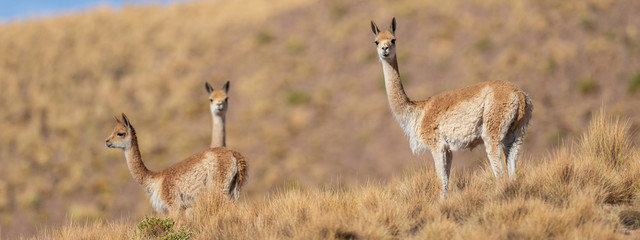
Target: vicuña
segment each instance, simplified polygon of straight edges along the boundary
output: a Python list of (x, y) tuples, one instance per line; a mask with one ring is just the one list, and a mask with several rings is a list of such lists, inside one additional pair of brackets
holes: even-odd
[(228, 81), (224, 84), (223, 89), (214, 89), (209, 83), (205, 82), (206, 89), (209, 94), (210, 109), (212, 116), (213, 121), (212, 128), (212, 139), (210, 147), (223, 147), (227, 145), (225, 139), (226, 135), (225, 128), (225, 122), (228, 105), (228, 94), (230, 82)]
[(123, 148), (128, 167), (133, 177), (142, 187), (150, 197), (150, 201), (155, 210), (160, 213), (182, 213), (191, 206), (198, 197), (198, 194), (210, 191), (220, 191), (234, 199), (238, 199), (241, 188), (246, 181), (247, 171), (247, 165), (243, 156), (237, 152), (223, 147), (211, 148), (195, 154), (180, 162), (161, 171), (155, 172), (148, 169), (142, 161), (135, 130), (126, 116), (122, 113), (122, 121), (115, 117), (117, 124), (112, 133), (106, 140), (105, 145), (110, 148)]
[(430, 150), (433, 156), (435, 168), (442, 185), (441, 198), (446, 197), (452, 160), (452, 151), (468, 148), (472, 149), (483, 142), (496, 180), (504, 176), (502, 153), (506, 156), (506, 162), (509, 178), (514, 180), (519, 149), (523, 141), (525, 133), (533, 111), (533, 106), (528, 96), (514, 84), (503, 81), (491, 81), (481, 83), (464, 88), (445, 92), (420, 101), (414, 101), (409, 99), (404, 91), (399, 72), (396, 54), (396, 22), (394, 17), (391, 23), (391, 30), (380, 31), (376, 24), (372, 20), (371, 27), (374, 34), (379, 58), (382, 64), (388, 100), (392, 111), (396, 119), (410, 140), (410, 147), (415, 155)]

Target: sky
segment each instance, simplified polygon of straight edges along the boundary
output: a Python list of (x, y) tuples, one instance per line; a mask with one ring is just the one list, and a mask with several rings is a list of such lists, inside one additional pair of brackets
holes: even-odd
[(171, 0), (0, 0), (0, 22), (7, 22), (35, 17), (41, 17), (54, 16), (60, 14), (85, 11), (102, 5), (106, 5), (117, 8), (125, 4), (154, 3), (165, 3), (173, 1)]

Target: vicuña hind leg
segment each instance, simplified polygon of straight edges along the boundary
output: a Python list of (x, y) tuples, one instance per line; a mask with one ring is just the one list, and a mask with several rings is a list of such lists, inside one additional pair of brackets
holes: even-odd
[(504, 170), (502, 160), (501, 158), (502, 154), (502, 149), (501, 144), (498, 143), (494, 141), (488, 141), (490, 142), (485, 141), (485, 146), (488, 158), (495, 177), (498, 179), (504, 177)]
[(512, 101), (511, 106), (516, 105), (516, 107), (510, 107), (505, 105), (497, 104), (497, 103), (484, 114), (483, 125), (485, 128), (482, 137), (489, 160), (495, 177), (498, 180), (504, 177), (504, 170), (502, 157), (504, 145), (504, 140), (509, 137), (508, 134), (509, 128), (517, 113), (517, 99), (515, 95), (511, 99)]
[(437, 174), (440, 179), (442, 187), (441, 196), (442, 199), (445, 199), (448, 189), (448, 185), (451, 166), (452, 160), (452, 153), (448, 150), (442, 149), (440, 150), (433, 150), (432, 153), (434, 161), (435, 169)]
[(516, 177), (516, 165), (520, 147), (523, 142), (524, 136), (524, 131), (517, 131), (512, 134), (515, 134), (513, 141), (505, 145), (505, 151), (506, 161), (508, 174), (510, 180), (514, 180)]

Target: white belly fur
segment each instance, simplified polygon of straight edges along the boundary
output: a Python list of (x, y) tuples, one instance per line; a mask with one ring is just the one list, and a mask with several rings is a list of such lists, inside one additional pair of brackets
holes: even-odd
[(155, 211), (159, 213), (167, 213), (169, 210), (168, 205), (162, 200), (161, 195), (161, 190), (162, 182), (161, 180), (159, 181), (155, 181), (151, 184), (150, 189), (151, 187), (151, 191), (147, 191), (147, 195), (148, 194), (150, 198), (150, 202)]

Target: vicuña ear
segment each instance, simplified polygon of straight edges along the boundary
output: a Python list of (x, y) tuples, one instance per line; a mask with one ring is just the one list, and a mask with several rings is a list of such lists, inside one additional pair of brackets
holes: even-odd
[(392, 20), (391, 27), (392, 33), (395, 34), (396, 26), (396, 21), (395, 16)]
[(372, 21), (371, 22), (371, 28), (374, 35), (374, 36), (378, 36), (377, 35), (380, 31), (376, 24)]
[(124, 113), (122, 113), (123, 122), (126, 128), (127, 127), (129, 130), (131, 127), (131, 125), (128, 119)]
[(121, 121), (114, 115), (113, 117), (117, 123), (121, 123)]
[(227, 93), (228, 93), (230, 85), (230, 83), (228, 80), (223, 87), (223, 88), (226, 94)]
[(205, 86), (208, 93), (210, 94), (213, 90), (213, 89), (209, 83), (207, 82), (205, 82)]

